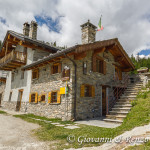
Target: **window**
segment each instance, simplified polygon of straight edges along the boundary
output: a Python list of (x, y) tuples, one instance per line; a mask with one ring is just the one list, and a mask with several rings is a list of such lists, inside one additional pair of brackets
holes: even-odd
[(33, 94), (31, 96), (31, 102), (35, 102), (35, 96), (37, 95)]
[(81, 84), (80, 96), (83, 97), (95, 97), (95, 87), (91, 85), (83, 84), (82, 86)]
[(39, 96), (38, 101), (43, 102), (45, 102), (46, 95), (44, 94), (43, 94)]
[(62, 79), (65, 80), (69, 80), (70, 78), (70, 69), (64, 69), (62, 73)]
[(31, 93), (29, 99), (29, 103), (37, 103), (38, 101), (38, 93), (36, 91), (35, 93)]
[(93, 59), (93, 72), (98, 72), (104, 74), (106, 74), (106, 63), (102, 57), (98, 56), (95, 56), (94, 54)]
[(32, 73), (32, 79), (37, 79), (39, 76), (39, 70), (37, 69), (35, 70), (33, 70)]
[(13, 72), (12, 75), (11, 81), (12, 81), (13, 83), (14, 79), (15, 74)]
[(61, 99), (60, 91), (51, 91), (53, 92), (49, 92), (48, 101), (48, 103), (60, 103)]
[(21, 71), (21, 79), (24, 79), (24, 71)]
[(52, 65), (51, 68), (51, 74), (60, 73), (61, 71), (61, 63), (56, 63)]
[(83, 62), (83, 74), (87, 74), (87, 62)]
[(98, 60), (97, 58), (96, 63), (96, 72), (103, 73), (104, 73), (104, 66), (103, 68), (104, 64), (104, 61), (102, 60)]
[(53, 103), (57, 103), (57, 92), (52, 92), (51, 99), (52, 104)]

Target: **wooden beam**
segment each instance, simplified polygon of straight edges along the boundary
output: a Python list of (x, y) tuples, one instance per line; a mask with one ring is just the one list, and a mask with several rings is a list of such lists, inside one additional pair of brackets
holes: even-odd
[(95, 49), (93, 55), (97, 55), (99, 53), (103, 53), (104, 52), (106, 48), (104, 47), (96, 50)]
[(124, 60), (124, 57), (123, 56), (119, 56), (114, 58), (116, 62), (120, 62)]
[(74, 59), (76, 60), (80, 60), (86, 57), (87, 53), (85, 52), (80, 52), (82, 53), (78, 53), (74, 55)]

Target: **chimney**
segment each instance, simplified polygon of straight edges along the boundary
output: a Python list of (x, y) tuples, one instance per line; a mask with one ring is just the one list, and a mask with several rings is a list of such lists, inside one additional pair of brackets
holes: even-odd
[(29, 34), (30, 26), (28, 22), (25, 22), (23, 25), (23, 33), (25, 36), (29, 36)]
[(81, 24), (82, 38), (82, 44), (85, 44), (95, 42), (96, 31), (97, 27), (91, 23), (90, 23), (89, 19), (88, 22), (87, 22), (82, 25)]
[(33, 21), (31, 21), (30, 28), (29, 37), (33, 39), (37, 39), (37, 29), (38, 25), (37, 22)]

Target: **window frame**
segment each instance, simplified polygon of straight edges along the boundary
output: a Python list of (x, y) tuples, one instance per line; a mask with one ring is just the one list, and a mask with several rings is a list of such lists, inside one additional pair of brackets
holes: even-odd
[[(53, 63), (51, 66), (51, 74), (55, 74), (63, 72), (62, 71), (62, 63), (60, 62), (56, 62), (58, 63)], [(57, 70), (58, 68), (57, 72), (54, 72), (54, 67), (58, 66), (56, 67), (58, 67)]]
[[(89, 98), (95, 97), (95, 86), (94, 85), (86, 84), (81, 84), (80, 91), (80, 97)], [(88, 90), (89, 95), (87, 95), (85, 89), (86, 91), (86, 87), (90, 88), (88, 89), (89, 91)]]
[[(60, 104), (61, 102), (61, 97), (60, 90), (55, 90), (57, 91), (53, 91), (49, 92), (48, 97), (48, 103), (51, 104)], [(53, 102), (52, 95), (53, 93), (57, 93), (57, 101), (55, 102)]]
[[(32, 80), (40, 78), (39, 77), (39, 69), (36, 69), (32, 70)], [(33, 74), (36, 73), (35, 78)]]
[[(106, 66), (107, 68), (106, 61), (104, 60), (105, 59), (97, 55), (93, 54), (93, 62), (92, 60), (93, 66), (93, 72), (96, 72), (106, 75)], [(99, 66), (97, 66), (97, 61), (99, 61)], [(100, 67), (100, 61), (102, 65), (100, 70)], [(100, 71), (101, 70), (103, 71)]]
[[(47, 94), (43, 93), (38, 97), (38, 102), (45, 103), (46, 101), (46, 95)], [(42, 100), (42, 96), (45, 96), (45, 100), (43, 102)]]
[[(33, 92), (31, 93), (30, 94), (29, 99), (29, 103), (38, 103), (38, 93), (37, 92)], [(33, 102), (32, 100), (32, 95), (35, 94), (35, 97)]]

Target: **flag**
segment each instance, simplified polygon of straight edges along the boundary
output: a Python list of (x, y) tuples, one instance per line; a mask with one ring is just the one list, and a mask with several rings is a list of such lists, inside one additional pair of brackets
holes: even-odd
[(98, 24), (98, 30), (97, 31), (103, 30), (104, 29), (102, 25), (101, 24), (101, 16)]

